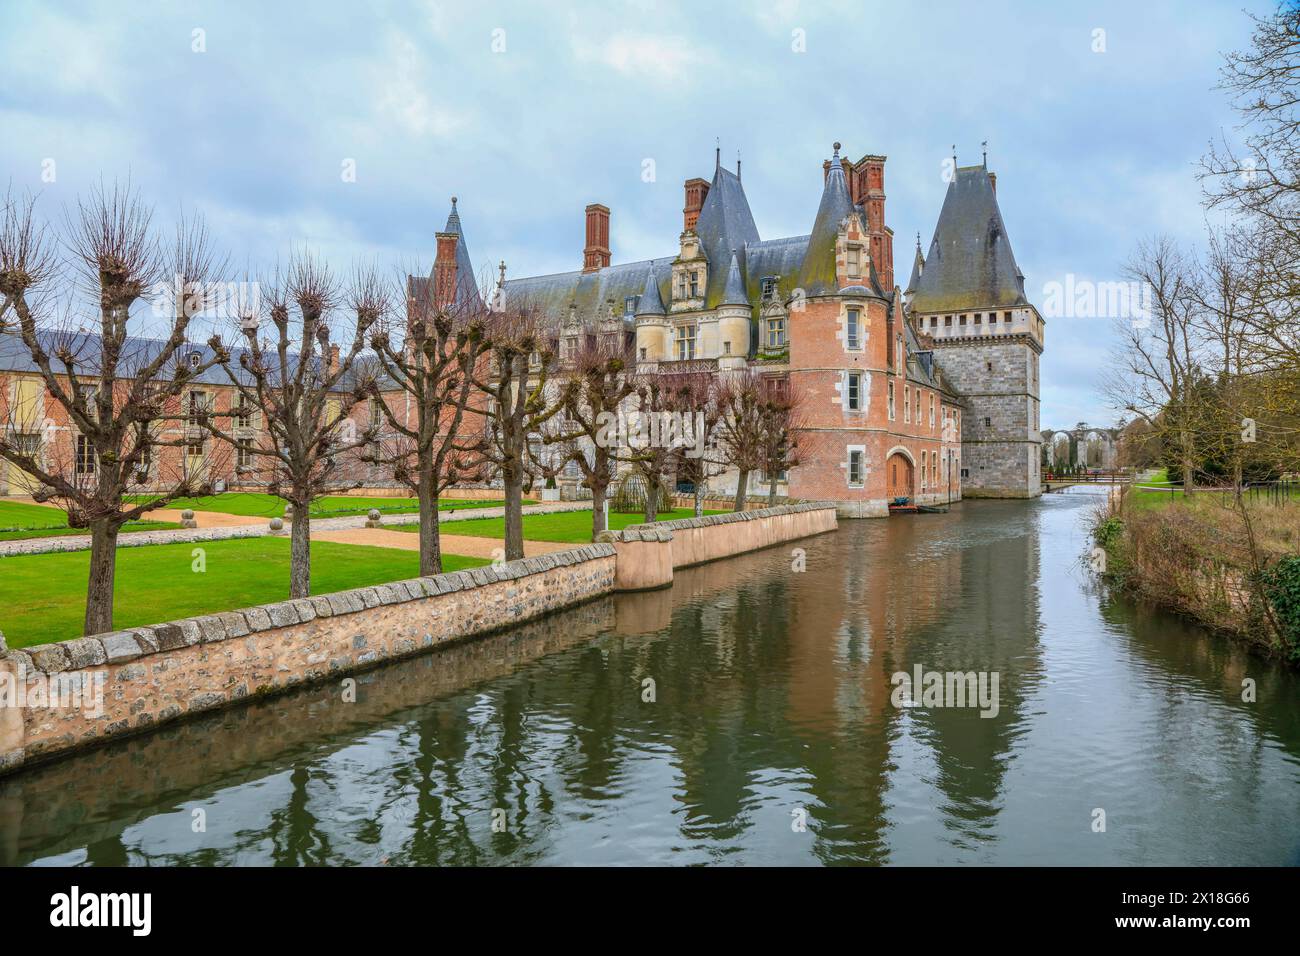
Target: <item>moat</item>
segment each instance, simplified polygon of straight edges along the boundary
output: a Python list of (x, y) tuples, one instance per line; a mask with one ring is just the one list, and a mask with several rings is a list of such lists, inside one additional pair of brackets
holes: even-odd
[[(1300, 864), (1300, 677), (1161, 613), (1133, 606), (1100, 590), (1082, 562), (1094, 498), (1084, 489), (1029, 502), (967, 501), (946, 514), (844, 523), (833, 533), (799, 542), (807, 570), (795, 574), (791, 545), (680, 572), (672, 590), (606, 598), (515, 631), (360, 675), (354, 704), (334, 684), (196, 720), (0, 780), (0, 864), (839, 864)], [(895, 707), (891, 676), (918, 667), (999, 674), (998, 714), (984, 719), (977, 708)], [(1255, 702), (1241, 699), (1246, 678), (1255, 680)], [(1105, 811), (1106, 832), (1095, 832), (1098, 808)]]

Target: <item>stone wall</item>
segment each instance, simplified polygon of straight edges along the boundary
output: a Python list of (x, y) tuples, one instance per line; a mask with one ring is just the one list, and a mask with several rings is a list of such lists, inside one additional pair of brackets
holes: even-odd
[(604, 532), (600, 539), (614, 544), (618, 557), (615, 591), (635, 591), (666, 587), (672, 585), (674, 570), (762, 549), (773, 545), (837, 529), (836, 507), (826, 503), (805, 503), (771, 508), (629, 526), (621, 531)]
[[(615, 550), (610, 544), (596, 544), (490, 567), (421, 578), (10, 651), (0, 661), (6, 694), (22, 684), (27, 706), (0, 706), (0, 772), (105, 740), (144, 731), (179, 718), (303, 684), (339, 678), (392, 659), (418, 654), (446, 642), (484, 635), (611, 592), (615, 576)], [(51, 686), (63, 688), (63, 700), (52, 701)], [(67, 706), (69, 695), (79, 695), (80, 706)]]
[(1033, 497), (1041, 494), (1040, 453), (1042, 437), (1039, 430), (1037, 354), (1027, 337), (993, 338), (986, 337), (954, 342), (937, 342), (936, 359), (941, 370), (966, 403), (963, 416), (961, 468), (967, 472), (961, 479), (962, 497)]

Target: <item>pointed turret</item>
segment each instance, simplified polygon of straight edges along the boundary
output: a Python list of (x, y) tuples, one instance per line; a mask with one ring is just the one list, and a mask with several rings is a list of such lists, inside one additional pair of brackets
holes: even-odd
[(925, 260), (921, 250), (920, 239), (920, 234), (918, 231), (917, 236), (913, 267), (908, 285), (904, 291), (904, 296), (910, 296), (915, 293), (919, 285), (925, 266)]
[(742, 306), (748, 308), (749, 303), (742, 280), (737, 256), (734, 252), (731, 257), (730, 265), (727, 273), (725, 286), (719, 306)]
[(450, 297), (451, 303), (460, 308), (482, 307), (482, 301), (476, 280), (473, 266), (467, 247), (457, 206), (457, 197), (453, 196), (451, 200), (452, 205), (443, 231), (438, 234), (440, 255), (445, 255), (450, 249), (449, 237), (455, 237), (453, 254), (454, 272), (446, 268), (447, 262), (435, 260), (435, 272), (444, 275), (454, 288), (454, 294)]
[(723, 295), (727, 279), (726, 265), (735, 250), (741, 249), (746, 243), (757, 243), (760, 238), (741, 183), (735, 174), (718, 164), (695, 227), (709, 265), (704, 308), (714, 308)]
[(833, 158), (827, 171), (822, 197), (808, 242), (807, 250), (799, 274), (798, 285), (808, 296), (831, 293), (838, 290), (836, 263), (836, 245), (841, 223), (856, 211), (848, 186), (839, 153), (840, 144), (835, 142)]
[(990, 173), (983, 165), (958, 168), (948, 189), (928, 255), (924, 257), (924, 268), (919, 276), (912, 302), (912, 310), (927, 313), (986, 308), (1007, 308), (1026, 304), (1022, 276), (1016, 263), (1000, 212)]
[(659, 288), (653, 269), (648, 272), (643, 293), (640, 297), (636, 311), (636, 316), (661, 316), (666, 314)]

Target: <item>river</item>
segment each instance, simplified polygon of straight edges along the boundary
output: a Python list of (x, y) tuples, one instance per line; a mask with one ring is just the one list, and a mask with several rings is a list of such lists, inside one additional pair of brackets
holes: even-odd
[[(0, 780), (0, 864), (864, 864), (1235, 865), (1300, 863), (1300, 677), (1171, 617), (1106, 594), (1082, 562), (1094, 497), (1082, 489), (1029, 502), (966, 501), (950, 513), (842, 523), (838, 532), (679, 573), (671, 591), (608, 597), (523, 628), (360, 675), (353, 703), (333, 684), (195, 720)], [(997, 712), (986, 706), (897, 706), (895, 673), (933, 670), (997, 675)]]

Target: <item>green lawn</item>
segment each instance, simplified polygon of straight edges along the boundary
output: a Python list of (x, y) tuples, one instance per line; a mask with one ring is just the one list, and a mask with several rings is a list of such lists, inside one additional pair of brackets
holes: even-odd
[[(231, 492), (220, 495), (178, 499), (167, 507), (175, 509), (189, 509), (245, 516), (283, 516), (285, 501), (268, 494)], [(339, 517), (361, 515), (374, 508), (385, 514), (418, 513), (418, 503), (415, 498), (354, 496), (338, 495), (324, 497), (314, 503), (311, 513), (313, 517)], [(439, 510), (451, 510), (499, 506), (502, 502), (490, 500), (442, 499)], [(145, 496), (134, 496), (135, 501), (146, 500)]]
[[(585, 543), (590, 541), (592, 521), (590, 510), (523, 516), (525, 540), (569, 543)], [(441, 525), (441, 534), (504, 539), (504, 518), (490, 518), (458, 521)], [(640, 514), (622, 514), (610, 512), (609, 529), (620, 530), (630, 525), (644, 523), (644, 516)], [(695, 517), (693, 509), (678, 509), (659, 514), (659, 520), (666, 520)], [(395, 526), (393, 530), (418, 532), (418, 526)], [(705, 511), (705, 515), (720, 513), (715, 511)]]
[[(0, 499), (0, 541), (82, 534), (89, 533), (84, 529), (68, 528), (65, 512), (58, 508)], [(180, 527), (177, 523), (146, 521), (128, 523), (122, 530), (127, 531), (172, 529)]]
[[(118, 550), (115, 599), (115, 626), (120, 628), (158, 623), (201, 614), (242, 608), (286, 599), (288, 590), (289, 539), (264, 537), (126, 548)], [(88, 551), (0, 558), (0, 628), (12, 648), (73, 638), (81, 634), (89, 556)], [(312, 543), (312, 588), (318, 594), (418, 577), (418, 552), (326, 542)], [(443, 555), (444, 570), (451, 571), (487, 564), (486, 560)], [(206, 568), (201, 574), (193, 570), (196, 548), (203, 549)]]

